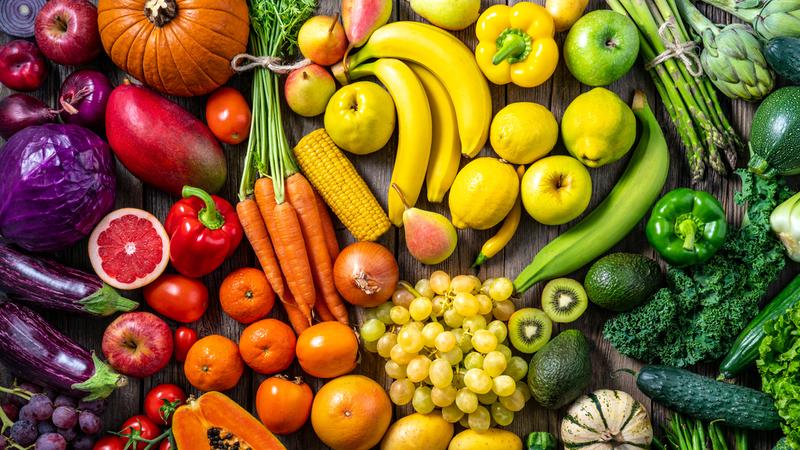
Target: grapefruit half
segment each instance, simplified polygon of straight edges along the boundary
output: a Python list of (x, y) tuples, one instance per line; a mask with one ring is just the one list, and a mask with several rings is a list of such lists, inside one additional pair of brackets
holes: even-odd
[(91, 263), (96, 273), (105, 283), (122, 290), (130, 290), (142, 287), (152, 282), (162, 274), (169, 261), (169, 238), (164, 228), (157, 218), (144, 210), (133, 208), (123, 208), (111, 212), (102, 219), (90, 235), (89, 244), (89, 255)]

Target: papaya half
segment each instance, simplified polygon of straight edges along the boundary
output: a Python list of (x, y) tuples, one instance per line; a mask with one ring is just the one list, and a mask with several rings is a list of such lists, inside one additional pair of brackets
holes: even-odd
[(196, 399), (191, 400), (185, 405), (178, 408), (173, 417), (172, 429), (176, 445), (179, 449), (204, 450), (216, 450), (236, 448), (243, 450), (286, 450), (285, 446), (257, 419), (224, 394), (217, 392), (209, 392)]

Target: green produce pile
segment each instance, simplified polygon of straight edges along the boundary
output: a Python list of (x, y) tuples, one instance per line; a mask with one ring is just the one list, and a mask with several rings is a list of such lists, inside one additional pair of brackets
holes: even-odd
[(787, 441), (792, 448), (800, 448), (800, 306), (796, 306), (775, 320), (767, 323), (764, 327), (766, 334), (760, 346), (760, 359), (756, 362), (762, 377), (762, 390), (776, 399), (775, 404), (779, 414), (785, 420), (781, 427), (786, 436)]
[(604, 329), (604, 336), (623, 354), (648, 362), (661, 362), (672, 366), (683, 367), (699, 362), (723, 357), (739, 333), (758, 312), (759, 302), (785, 265), (784, 248), (770, 230), (769, 217), (773, 209), (791, 195), (783, 181), (765, 180), (740, 169), (738, 173), (742, 179), (742, 191), (735, 196), (738, 204), (748, 203), (747, 219), (741, 228), (730, 233), (729, 238), (717, 254), (705, 264), (686, 268), (670, 267), (667, 272), (668, 286), (659, 290), (648, 302), (629, 312), (621, 314), (607, 322)]

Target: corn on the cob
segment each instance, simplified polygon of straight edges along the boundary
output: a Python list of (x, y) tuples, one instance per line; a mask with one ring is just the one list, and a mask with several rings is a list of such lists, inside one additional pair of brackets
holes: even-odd
[(294, 150), (295, 157), (303, 172), (332, 210), (358, 241), (375, 241), (392, 226), (387, 216), (365, 182), (356, 171), (352, 164), (335, 144), (324, 129), (317, 129), (301, 139)]

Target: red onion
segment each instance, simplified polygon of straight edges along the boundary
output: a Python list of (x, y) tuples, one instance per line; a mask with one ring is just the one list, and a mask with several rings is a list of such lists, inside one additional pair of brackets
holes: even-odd
[(0, 101), (0, 137), (7, 140), (15, 133), (27, 127), (55, 121), (58, 111), (52, 109), (39, 100), (26, 94), (21, 94), (17, 93), (6, 97)]
[(77, 71), (68, 76), (61, 85), (59, 102), (62, 109), (61, 117), (64, 122), (78, 125), (97, 130), (103, 127), (108, 99), (112, 89), (111, 83), (103, 73), (95, 70), (86, 69)]
[(32, 37), (34, 34), (34, 25), (36, 16), (45, 3), (45, 0), (2, 0), (0, 3), (0, 30), (10, 35), (20, 37)]

